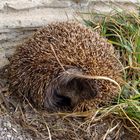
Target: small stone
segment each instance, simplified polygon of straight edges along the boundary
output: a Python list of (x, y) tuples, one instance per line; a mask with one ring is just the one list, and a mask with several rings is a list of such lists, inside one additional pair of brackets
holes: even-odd
[(11, 128), (11, 123), (9, 122), (7, 122), (7, 127)]
[(13, 137), (9, 134), (6, 136), (9, 138)]

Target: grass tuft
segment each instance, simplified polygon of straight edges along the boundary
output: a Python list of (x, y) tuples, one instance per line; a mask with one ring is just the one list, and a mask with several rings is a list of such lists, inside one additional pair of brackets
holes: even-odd
[(124, 68), (123, 70), (124, 72), (124, 79), (123, 77), (124, 83), (120, 95), (117, 100), (119, 101), (115, 104), (109, 107), (102, 110), (103, 112), (107, 112), (108, 115), (114, 113), (112, 114), (117, 114), (119, 117), (128, 121), (134, 126), (139, 133), (140, 133), (140, 13), (135, 13), (127, 11), (126, 11), (122, 9), (120, 13), (120, 10), (115, 10), (109, 14), (94, 13), (90, 14), (92, 18), (90, 19), (99, 19), (97, 20), (89, 20), (83, 19), (84, 23), (89, 27), (93, 28), (93, 30), (101, 31), (100, 32), (100, 34), (106, 38), (107, 38), (109, 42), (113, 44), (113, 45), (117, 51), (117, 53)]

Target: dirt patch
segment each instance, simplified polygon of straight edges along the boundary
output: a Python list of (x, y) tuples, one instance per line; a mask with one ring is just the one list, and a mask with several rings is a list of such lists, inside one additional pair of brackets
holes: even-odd
[(1, 140), (12, 140), (10, 139), (19, 140), (30, 140), (34, 139), (49, 140), (89, 140), (93, 139), (96, 140), (136, 140), (140, 139), (137, 137), (132, 133), (131, 133), (123, 127), (123, 122), (119, 120), (117, 120), (111, 116), (95, 123), (91, 123), (89, 120), (85, 120), (82, 118), (75, 117), (69, 118), (65, 118), (60, 115), (48, 115), (36, 114), (30, 113), (32, 114), (23, 114), (27, 117), (23, 119), (23, 116), (19, 115), (16, 114), (11, 116), (6, 115), (0, 117), (0, 134)]
[(12, 118), (8, 115), (1, 115), (0, 118), (0, 140), (32, 140), (32, 137), (25, 131), (23, 129), (20, 125), (16, 124), (13, 119), (10, 119)]

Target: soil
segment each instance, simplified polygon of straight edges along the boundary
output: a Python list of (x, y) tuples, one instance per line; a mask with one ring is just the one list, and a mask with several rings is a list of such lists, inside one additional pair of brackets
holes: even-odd
[(23, 129), (20, 125), (16, 124), (13, 119), (10, 119), (12, 118), (8, 115), (1, 115), (0, 118), (0, 140), (33, 140), (30, 134), (29, 134), (25, 131)]

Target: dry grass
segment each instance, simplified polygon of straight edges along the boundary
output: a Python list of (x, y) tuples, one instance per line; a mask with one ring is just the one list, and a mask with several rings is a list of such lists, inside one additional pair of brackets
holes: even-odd
[(78, 112), (72, 113), (68, 112), (48, 113), (45, 111), (40, 111), (33, 108), (29, 102), (25, 101), (21, 103), (21, 102), (15, 99), (11, 99), (10, 100), (8, 96), (7, 97), (8, 91), (7, 94), (5, 88), (2, 92), (4, 91), (5, 102), (7, 102), (8, 106), (8, 109), (5, 105), (5, 103), (1, 104), (1, 115), (4, 114), (8, 114), (15, 122), (15, 124), (20, 124), (24, 130), (31, 134), (34, 139), (50, 139), (48, 140), (55, 139), (71, 139), (75, 140), (80, 139), (102, 139), (104, 140), (108, 138), (115, 139), (123, 138), (126, 139), (128, 138), (136, 140), (139, 134), (139, 125), (137, 121), (132, 119), (128, 116), (126, 111), (123, 109), (127, 108), (128, 104), (125, 102), (98, 109), (98, 110), (94, 109), (86, 112)]

